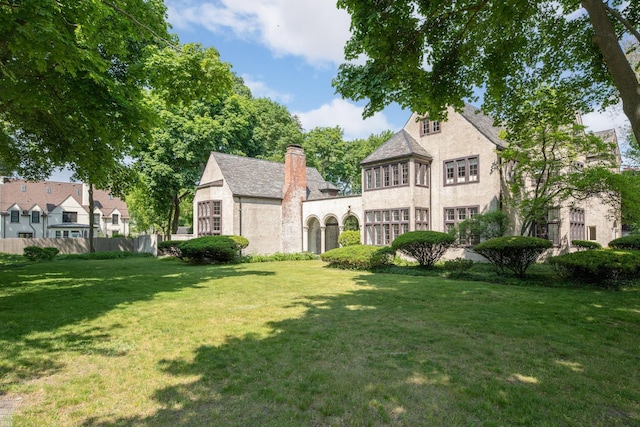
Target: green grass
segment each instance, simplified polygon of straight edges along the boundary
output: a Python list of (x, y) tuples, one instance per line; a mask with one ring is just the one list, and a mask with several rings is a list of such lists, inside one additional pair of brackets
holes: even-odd
[(318, 261), (278, 262), (224, 266), (192, 266), (177, 261), (142, 258), (103, 260), (63, 260), (26, 264), (18, 259), (0, 262), (0, 399), (20, 399), (13, 426), (158, 426), (443, 425), (615, 426), (640, 425), (640, 294), (638, 290), (609, 291), (552, 287), (493, 284), (477, 280), (456, 281), (437, 276), (414, 276), (329, 269)]

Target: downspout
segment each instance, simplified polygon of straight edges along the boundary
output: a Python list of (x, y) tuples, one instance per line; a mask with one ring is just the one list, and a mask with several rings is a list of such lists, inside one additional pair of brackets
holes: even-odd
[(432, 162), (433, 164), (432, 160), (429, 166), (429, 230), (433, 230), (433, 215), (432, 196), (433, 187), (432, 174)]
[[(238, 197), (239, 205), (239, 235), (242, 236), (242, 198), (240, 197)], [(242, 256), (242, 248), (240, 251), (240, 256)]]

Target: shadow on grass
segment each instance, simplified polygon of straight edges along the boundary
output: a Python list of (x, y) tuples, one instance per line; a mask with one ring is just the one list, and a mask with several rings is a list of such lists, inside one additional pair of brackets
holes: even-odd
[[(622, 366), (612, 374), (622, 381), (616, 384), (593, 382), (569, 368), (588, 369), (589, 363), (607, 363), (611, 355), (597, 347), (598, 333), (571, 339), (571, 324), (584, 320), (584, 308), (576, 310), (555, 303), (554, 295), (536, 294), (535, 302), (527, 289), (503, 288), (471, 282), (456, 284), (444, 281), (424, 283), (426, 278), (379, 274), (358, 276), (362, 289), (347, 294), (303, 298), (296, 303), (307, 309), (303, 317), (270, 323), (274, 333), (264, 339), (250, 334), (242, 338), (230, 337), (223, 346), (199, 346), (193, 358), (159, 361), (158, 368), (174, 377), (199, 378), (195, 381), (158, 389), (153, 398), (162, 408), (151, 415), (104, 422), (96, 418), (85, 421), (85, 426), (173, 426), (222, 425), (226, 426), (351, 425), (551, 425), (561, 417), (567, 425), (630, 425), (637, 422), (637, 382), (623, 380), (626, 368)], [(632, 342), (637, 323), (629, 325), (624, 338)], [(629, 396), (629, 401), (620, 403), (619, 393)], [(549, 324), (559, 326), (557, 331), (549, 330)], [(602, 401), (616, 410), (607, 411)], [(571, 359), (579, 354), (580, 364)], [(576, 396), (572, 390), (585, 390)]]
[(177, 263), (162, 262), (155, 259), (131, 259), (118, 260), (60, 261), (45, 263), (29, 263), (23, 266), (4, 270), (0, 284), (0, 394), (8, 383), (51, 374), (62, 367), (56, 359), (56, 353), (63, 351), (76, 351), (82, 353), (97, 353), (109, 356), (118, 356), (126, 354), (126, 349), (114, 347), (109, 344), (120, 325), (109, 325), (102, 327), (87, 327), (80, 331), (64, 330), (67, 326), (76, 327), (92, 320), (112, 310), (135, 302), (152, 300), (158, 293), (177, 292), (183, 289), (197, 287), (200, 283), (220, 277), (247, 275), (269, 275), (273, 273), (226, 266), (205, 266), (195, 267)]

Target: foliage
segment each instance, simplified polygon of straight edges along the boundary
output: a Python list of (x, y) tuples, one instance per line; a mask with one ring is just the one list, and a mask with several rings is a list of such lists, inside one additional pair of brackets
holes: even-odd
[(640, 235), (630, 235), (615, 239), (609, 242), (608, 246), (612, 248), (620, 249), (635, 250), (640, 250)]
[(503, 236), (507, 232), (509, 225), (509, 217), (507, 213), (499, 210), (489, 212), (476, 215), (457, 224), (457, 229), (453, 232), (462, 239), (466, 236), (467, 239), (473, 242), (479, 242), (479, 241)]
[(390, 264), (393, 254), (388, 247), (382, 247), (366, 245), (354, 245), (345, 247), (332, 249), (320, 255), (321, 260), (326, 262), (332, 267), (348, 269), (367, 270)]
[(545, 251), (553, 245), (549, 240), (534, 237), (514, 236), (506, 236), (492, 239), (491, 239), (474, 246), (473, 251), (485, 257), (496, 269), (500, 274), (504, 274), (505, 268), (509, 269), (517, 275), (523, 277), (528, 269), (538, 258)]
[(182, 241), (165, 240), (158, 243), (157, 246), (158, 252), (162, 255), (166, 255), (171, 256), (177, 258), (181, 258), (182, 254), (179, 247)]
[(285, 253), (278, 252), (268, 255), (255, 254), (243, 256), (239, 261), (243, 263), (257, 263), (261, 262), (284, 261), (301, 261), (314, 260), (319, 258), (319, 256), (315, 254), (309, 252), (293, 253)]
[(124, 251), (105, 251), (101, 252), (97, 252), (78, 254), (68, 254), (60, 255), (58, 259), (69, 260), (112, 260), (116, 259), (137, 258), (146, 258), (153, 257), (153, 255), (149, 253), (143, 253)]
[(31, 261), (49, 261), (54, 259), (59, 252), (58, 248), (52, 247), (46, 247), (28, 246), (23, 249), (23, 255)]
[(359, 230), (346, 230), (341, 233), (338, 237), (338, 241), (339, 245), (343, 247), (361, 244), (361, 238)]
[(466, 99), (477, 99), (475, 88), (483, 87), (485, 107), (496, 117), (507, 118), (519, 104), (520, 89), (524, 84), (531, 88), (547, 82), (571, 95), (579, 112), (591, 111), (593, 105), (607, 105), (621, 97), (625, 114), (629, 117), (636, 136), (640, 136), (640, 109), (639, 84), (634, 72), (637, 63), (630, 64), (618, 42), (630, 35), (639, 41), (640, 9), (637, 2), (604, 2), (600, 0), (586, 0), (580, 3), (587, 13), (576, 13), (576, 3), (568, 0), (556, 2), (516, 0), (505, 7), (503, 3), (465, 0), (455, 2), (402, 0), (373, 5), (370, 0), (340, 0), (337, 5), (351, 14), (351, 37), (344, 49), (346, 63), (341, 65), (333, 84), (339, 94), (354, 100), (369, 100), (363, 112), (367, 118), (395, 101), (407, 110), (427, 113), (430, 117), (442, 119), (447, 106), (462, 108)]
[(586, 240), (571, 240), (571, 245), (576, 247), (580, 250), (597, 250), (602, 249), (602, 244), (601, 246), (598, 242)]
[(608, 287), (610, 283), (618, 284), (622, 281), (639, 279), (640, 275), (640, 251), (602, 250), (597, 250), (593, 251), (585, 251), (570, 253), (551, 258), (547, 261), (555, 267), (559, 274), (565, 277), (596, 284), (603, 287)]
[(215, 235), (213, 236), (206, 236), (180, 242), (178, 246), (182, 257), (192, 262), (198, 263), (207, 262), (216, 262), (225, 263), (234, 261), (238, 258), (240, 250), (248, 245), (248, 240), (240, 236), (225, 236)]
[[(579, 201), (594, 196), (606, 196), (608, 202), (615, 207), (619, 207), (619, 198), (612, 181), (616, 164), (612, 153), (614, 147), (591, 134), (585, 134), (583, 127), (575, 124), (575, 110), (570, 100), (561, 93), (548, 87), (541, 87), (530, 98), (523, 101), (518, 112), (511, 119), (502, 135), (508, 143), (507, 148), (497, 151), (503, 168), (504, 184), (508, 190), (505, 194), (505, 204), (516, 212), (520, 220), (519, 235), (532, 235), (535, 224), (545, 218), (549, 209), (562, 205), (570, 199)], [(589, 162), (584, 158), (590, 156)]]
[(462, 276), (466, 272), (472, 268), (474, 264), (473, 260), (461, 258), (457, 258), (452, 260), (446, 260), (443, 264), (443, 268), (447, 271), (449, 271), (452, 277), (458, 278)]
[(431, 268), (435, 263), (455, 241), (454, 237), (446, 233), (431, 231), (414, 231), (402, 234), (393, 241), (391, 246), (394, 251), (398, 251), (417, 260), (421, 267)]

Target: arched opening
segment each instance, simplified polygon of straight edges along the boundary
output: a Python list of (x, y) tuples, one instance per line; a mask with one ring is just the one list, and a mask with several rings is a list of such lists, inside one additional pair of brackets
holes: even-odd
[(308, 246), (307, 251), (316, 254), (321, 254), (321, 229), (319, 221), (315, 218), (310, 218), (307, 225), (308, 229)]
[(359, 231), (359, 223), (358, 218), (353, 215), (348, 215), (344, 220), (343, 230), (346, 231)]
[(335, 217), (331, 216), (325, 220), (325, 252), (338, 247), (338, 243), (339, 227), (338, 221)]

